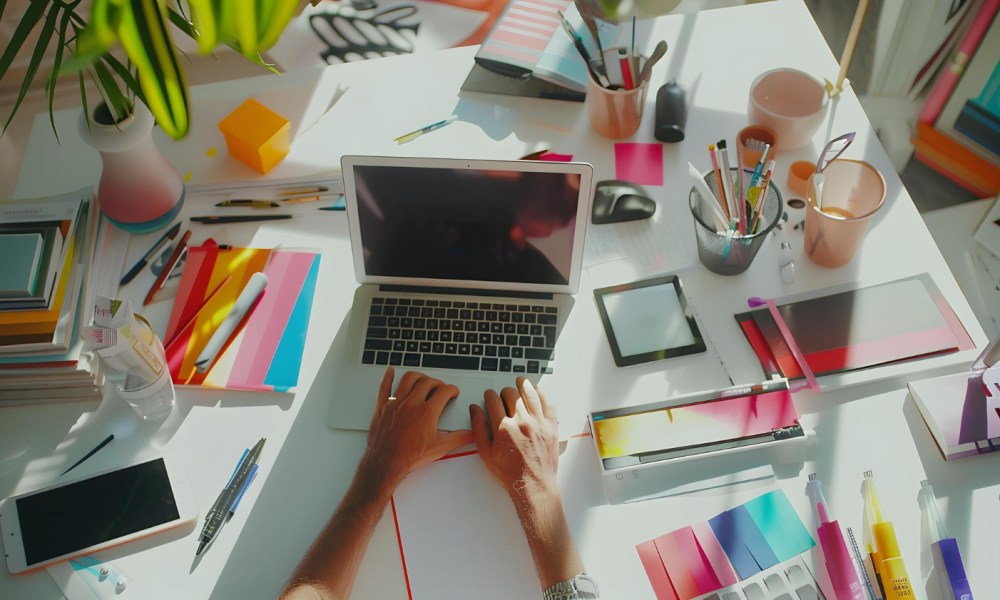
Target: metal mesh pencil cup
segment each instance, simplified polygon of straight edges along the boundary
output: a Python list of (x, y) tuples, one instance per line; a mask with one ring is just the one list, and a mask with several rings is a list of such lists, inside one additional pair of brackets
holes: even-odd
[[(700, 195), (696, 189), (692, 188), (689, 194), (689, 205), (693, 218), (699, 258), (704, 266), (713, 272), (723, 275), (737, 275), (747, 270), (767, 236), (779, 221), (783, 211), (783, 200), (779, 191), (772, 180), (768, 186), (764, 200), (763, 211), (755, 234), (729, 239), (725, 233), (719, 234), (709, 209), (704, 205)], [(718, 185), (713, 170), (702, 175), (713, 194), (717, 194)], [(738, 189), (738, 171), (733, 167), (730, 171), (733, 190)], [(753, 172), (745, 169), (743, 177), (745, 184)], [(717, 202), (716, 198), (710, 198), (708, 202)]]

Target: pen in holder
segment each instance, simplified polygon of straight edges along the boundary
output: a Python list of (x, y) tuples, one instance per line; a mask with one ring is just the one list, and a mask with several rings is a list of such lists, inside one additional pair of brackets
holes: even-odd
[[(692, 188), (689, 194), (689, 206), (693, 217), (699, 258), (705, 267), (711, 271), (723, 275), (736, 275), (748, 269), (767, 236), (780, 220), (783, 210), (783, 202), (781, 194), (773, 182), (769, 182), (762, 203), (758, 205), (762, 212), (754, 233), (741, 235), (731, 230), (721, 231), (707, 206), (706, 202), (718, 203), (716, 197), (703, 199), (697, 189)], [(718, 196), (718, 186), (714, 171), (709, 171), (702, 176), (713, 196)], [(732, 167), (730, 174), (734, 190), (738, 190), (738, 170)], [(752, 174), (750, 170), (744, 169), (743, 181), (748, 181)]]
[[(608, 67), (608, 75), (612, 83), (621, 82), (607, 89), (594, 79), (592, 74), (588, 76), (586, 101), (589, 119), (593, 130), (608, 138), (621, 139), (633, 135), (641, 125), (649, 83), (648, 79), (640, 79), (639, 74), (646, 60), (642, 55), (631, 60), (626, 57), (621, 63), (606, 58), (605, 63)], [(622, 67), (623, 62), (637, 67), (629, 70), (636, 73), (630, 80), (635, 87), (625, 86)], [(619, 56), (616, 48), (604, 50), (606, 56)]]

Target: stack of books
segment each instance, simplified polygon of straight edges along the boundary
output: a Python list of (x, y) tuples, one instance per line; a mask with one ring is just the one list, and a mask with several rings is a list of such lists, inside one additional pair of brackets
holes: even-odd
[(83, 353), (78, 328), (91, 317), (92, 305), (89, 272), (98, 242), (99, 220), (92, 189), (86, 188), (62, 195), (0, 203), (0, 251), (4, 264), (0, 272), (0, 405), (83, 399), (99, 399), (102, 394), (102, 380), (95, 361)]

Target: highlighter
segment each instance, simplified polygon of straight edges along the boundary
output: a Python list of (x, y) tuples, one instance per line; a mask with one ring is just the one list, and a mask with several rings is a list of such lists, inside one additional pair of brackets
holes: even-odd
[(808, 476), (806, 494), (810, 499), (818, 525), (817, 533), (823, 553), (826, 567), (834, 592), (836, 600), (865, 600), (864, 590), (854, 566), (842, 531), (837, 520), (832, 519), (822, 490), (822, 485), (814, 472)]
[(915, 595), (905, 568), (892, 523), (887, 520), (877, 493), (872, 472), (865, 471), (861, 492), (864, 499), (864, 542), (883, 597), (887, 600), (912, 600)]
[(948, 600), (973, 600), (973, 596), (956, 539), (947, 535), (943, 521), (938, 510), (932, 487), (926, 480), (921, 483), (918, 499), (924, 521), (931, 539), (931, 552), (937, 576), (943, 596)]

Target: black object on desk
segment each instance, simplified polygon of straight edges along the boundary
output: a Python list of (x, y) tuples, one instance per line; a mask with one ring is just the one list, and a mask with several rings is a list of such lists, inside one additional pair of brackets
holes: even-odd
[(671, 81), (661, 87), (658, 91), (656, 97), (654, 131), (654, 137), (662, 142), (676, 143), (684, 140), (687, 114), (685, 91), (675, 81)]
[(606, 180), (597, 182), (592, 211), (592, 223), (597, 224), (615, 223), (639, 220), (651, 217), (655, 213), (656, 205), (642, 186), (634, 183), (622, 180)]

